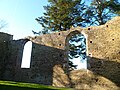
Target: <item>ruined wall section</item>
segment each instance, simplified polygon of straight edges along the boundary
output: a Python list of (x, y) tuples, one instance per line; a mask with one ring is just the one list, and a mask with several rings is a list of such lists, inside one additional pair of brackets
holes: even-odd
[(19, 74), (21, 73), (21, 69), (22, 59), (24, 47), (25, 43), (29, 40), (25, 39), (18, 39), (20, 40), (15, 40), (11, 41), (11, 51), (10, 49), (11, 53), (10, 58), (11, 63), (10, 64), (12, 65), (10, 65), (12, 69), (11, 70), (12, 74), (11, 74), (13, 78), (11, 78), (15, 81), (19, 81), (20, 79)]
[(117, 17), (112, 20), (108, 22), (104, 25), (96, 27), (91, 27), (87, 28), (89, 29), (87, 33), (88, 35), (88, 49), (89, 57), (88, 61), (90, 65), (90, 70), (96, 73), (105, 77), (115, 83), (120, 85), (120, 80), (117, 79), (120, 78), (120, 17)]
[[(65, 54), (67, 49), (66, 44), (71, 36), (72, 35), (71, 33), (77, 34), (75, 33), (73, 32), (79, 32), (86, 36), (87, 47), (88, 65), (88, 69), (94, 73), (92, 74), (96, 74), (91, 76), (94, 76), (88, 79), (89, 81), (84, 82), (86, 83), (82, 82), (83, 85), (87, 85), (88, 83), (85, 82), (89, 82), (93, 82), (93, 84), (97, 84), (98, 82), (98, 86), (102, 87), (100, 83), (105, 84), (103, 83), (104, 81), (106, 86), (110, 86), (111, 83), (106, 83), (109, 81), (104, 80), (103, 77), (119, 86), (120, 80), (117, 78), (120, 78), (120, 27), (119, 25), (120, 21), (120, 17), (117, 17), (112, 20), (108, 22), (104, 25), (93, 27), (84, 28), (76, 27), (78, 28), (73, 28), (67, 31), (64, 31), (56, 33), (48, 34), (40, 36), (35, 36), (37, 37), (30, 38), (30, 40), (36, 43), (38, 43), (46, 46), (53, 47), (59, 49), (65, 50), (64, 53), (64, 60), (67, 61), (68, 59), (67, 55)], [(75, 82), (79, 82), (79, 76), (77, 80), (78, 81), (74, 81), (74, 78), (73, 81)], [(87, 73), (88, 77), (91, 72)], [(79, 70), (79, 72), (78, 71), (80, 77), (81, 75)], [(86, 74), (86, 69), (84, 73)], [(76, 86), (79, 86), (77, 83)], [(73, 75), (75, 74), (70, 74)], [(73, 77), (75, 76), (70, 76)], [(77, 78), (76, 76), (75, 78)], [(87, 79), (87, 76), (86, 77)]]
[[(93, 27), (83, 28), (78, 27), (76, 28), (72, 28), (69, 30), (50, 34), (46, 34), (41, 36), (31, 37), (26, 38), (28, 39), (12, 40), (12, 35), (8, 35), (3, 33), (0, 34), (0, 65), (0, 78), (3, 79), (17, 81), (27, 82), (31, 82), (49, 85), (52, 85), (62, 87), (66, 86), (73, 85), (72, 87), (78, 87), (78, 89), (85, 89), (86, 85), (88, 89), (93, 89), (97, 86), (101, 88), (102, 86), (110, 88), (108, 89), (115, 87), (115, 85), (120, 86), (120, 79), (119, 81), (120, 75), (120, 17), (116, 17), (111, 21), (107, 22), (105, 25)], [(64, 69), (67, 64), (68, 58), (66, 53), (68, 49), (67, 45), (70, 37), (77, 33), (81, 33), (86, 36), (87, 48), (88, 63), (88, 67), (89, 71), (87, 70), (77, 70), (70, 72), (70, 73), (71, 82), (69, 78), (68, 78)], [(25, 43), (29, 40), (33, 42), (31, 61), (31, 65), (30, 68), (21, 68), (22, 57), (23, 53), (23, 50)], [(108, 83), (108, 81), (112, 82), (113, 83)], [(80, 88), (83, 87), (85, 88)]]
[(82, 70), (74, 71), (71, 72), (70, 76), (74, 85), (76, 86), (73, 86), (79, 89), (91, 89), (96, 90), (98, 89), (105, 90), (109, 89), (118, 90), (120, 86), (120, 79), (119, 81), (120, 75), (120, 17), (115, 17), (114, 19), (108, 22), (104, 25), (93, 27), (84, 28), (84, 30), (88, 37), (87, 40), (87, 44), (88, 62), (88, 70), (90, 70), (91, 71), (86, 71)]
[(0, 32), (0, 79), (3, 79), (4, 78), (4, 74), (6, 69), (6, 65), (8, 62), (7, 61), (9, 58), (9, 53), (10, 55), (9, 48), (10, 50), (9, 46), (10, 42), (11, 41), (13, 36), (6, 33)]
[[(63, 68), (64, 68), (64, 64), (67, 63), (64, 59), (64, 50), (59, 48), (57, 45), (60, 43), (64, 43), (62, 41), (58, 41), (61, 40), (59, 36), (58, 40), (56, 38), (56, 42), (54, 42), (50, 41), (53, 40), (57, 35), (58, 34), (55, 34), (56, 36), (50, 34), (48, 35), (43, 35), (45, 36), (45, 40), (43, 36), (34, 37), (36, 38), (31, 40), (32, 39), (31, 38), (16, 40), (12, 40), (10, 46), (10, 53), (11, 51), (9, 58), (10, 61), (8, 61), (10, 67), (7, 66), (6, 68), (7, 68), (5, 75), (5, 79), (7, 80), (20, 81), (25, 82), (40, 83), (38, 84), (52, 85), (56, 77), (61, 76), (61, 77), (64, 76), (66, 78), (67, 82), (66, 81), (60, 80), (61, 78), (58, 80), (62, 81), (62, 85), (64, 86), (69, 84), (68, 80), (67, 75), (65, 75)], [(30, 40), (32, 41), (32, 46), (31, 61), (30, 68), (21, 68), (22, 57), (23, 53), (24, 46), (25, 44), (28, 40)], [(58, 69), (53, 67), (57, 67), (57, 65), (62, 72), (61, 75), (52, 73), (55, 71), (56, 73)], [(54, 38), (50, 39), (50, 35), (51, 37), (53, 36)], [(41, 38), (42, 40), (44, 42), (41, 42)], [(55, 44), (56, 45), (56, 46), (53, 45)], [(64, 83), (65, 85), (64, 85), (63, 84)]]
[(102, 59), (104, 58), (109, 59), (109, 58), (112, 59), (113, 57), (113, 55), (118, 55), (120, 48), (120, 28), (119, 24), (120, 22), (119, 20), (120, 18), (114, 18), (113, 20), (109, 22), (104, 25), (95, 27), (89, 27), (90, 31), (89, 29), (87, 33), (88, 35), (88, 44), (89, 48), (88, 46), (89, 53), (91, 53), (93, 57), (99, 58)]
[(5, 33), (2, 33), (1, 31), (0, 36), (0, 79), (9, 80), (13, 80), (14, 82), (17, 71), (19, 71), (20, 66), (21, 68), (22, 54), (23, 48), (25, 43), (23, 43), (27, 40), (13, 40), (13, 36), (9, 34)]
[[(9, 54), (6, 54), (7, 56), (6, 60), (5, 58), (6, 63), (4, 65), (5, 69), (3, 75), (4, 76), (3, 79), (7, 80), (11, 80), (15, 81), (16, 79), (16, 75), (18, 74), (17, 71), (19, 71), (21, 68), (22, 57), (24, 46), (24, 45), (26, 42), (26, 40), (24, 39), (16, 40), (12, 40), (12, 39), (8, 42), (10, 43), (6, 45), (8, 45), (8, 51), (4, 51)], [(0, 54), (3, 55), (5, 54)]]
[(53, 74), (54, 68), (57, 64), (58, 65), (62, 68), (62, 67), (65, 62), (64, 63), (64, 58), (63, 53), (64, 55), (64, 50), (58, 49), (51, 47), (39, 44), (33, 43), (32, 53), (32, 57), (31, 62), (29, 79), (33, 82), (38, 83), (50, 85), (52, 85), (53, 81)]
[[(63, 50), (56, 48), (55, 48), (48, 46), (43, 45), (39, 43), (39, 44), (35, 42), (31, 43), (33, 44), (32, 46), (31, 61), (30, 68), (21, 68), (21, 64), (22, 60), (23, 50), (24, 46), (28, 39), (21, 39), (23, 40), (12, 41), (11, 46), (11, 56), (10, 58), (12, 63), (8, 65), (13, 66), (10, 68), (14, 68), (10, 70), (12, 72), (5, 75), (8, 79), (9, 80), (17, 81), (28, 82), (43, 84), (47, 85), (51, 85), (53, 84), (54, 68), (55, 67), (57, 66), (62, 69), (64, 64), (67, 63), (64, 60), (64, 50)], [(64, 72), (65, 71), (62, 71), (62, 76), (66, 77), (67, 80), (67, 77)], [(9, 75), (10, 74), (14, 77), (9, 77)], [(57, 77), (58, 73), (56, 76)], [(68, 85), (68, 82), (67, 83)]]
[(47, 46), (60, 49), (65, 50), (66, 48), (65, 44), (66, 46), (66, 39), (70, 37), (69, 34), (72, 32), (76, 31), (76, 30), (80, 32), (80, 34), (83, 29), (79, 27), (77, 28), (71, 28), (70, 30), (58, 32), (49, 34), (45, 34), (40, 36), (30, 37), (26, 38), (28, 39), (35, 43)]

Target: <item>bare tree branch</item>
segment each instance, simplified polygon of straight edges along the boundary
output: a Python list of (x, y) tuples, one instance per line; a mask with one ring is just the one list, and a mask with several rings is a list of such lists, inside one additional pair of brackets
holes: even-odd
[(4, 28), (8, 25), (5, 21), (0, 19), (0, 30)]

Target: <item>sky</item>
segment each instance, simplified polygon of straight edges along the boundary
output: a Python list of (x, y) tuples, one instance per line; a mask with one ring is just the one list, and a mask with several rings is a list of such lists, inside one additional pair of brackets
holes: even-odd
[[(1, 30), (0, 32), (4, 32), (7, 33), (12, 34), (14, 39), (19, 39), (29, 36), (34, 36), (34, 33), (33, 35), (32, 30), (38, 32), (43, 29), (42, 28), (40, 24), (38, 24), (38, 22), (34, 19), (36, 18), (43, 15), (43, 12), (45, 12), (44, 8), (42, 7), (45, 6), (48, 4), (47, 0), (0, 0), (0, 19), (4, 20), (7, 24), (8, 23), (7, 27)], [(87, 2), (90, 0), (85, 1)]]
[(34, 36), (32, 32), (32, 30), (36, 31), (37, 32), (41, 30), (42, 28), (35, 19), (36, 18), (43, 15), (44, 10), (43, 6), (46, 6), (48, 4), (47, 0), (0, 0), (0, 19), (5, 20), (7, 24), (8, 23), (7, 27), (1, 30), (0, 32), (3, 32), (8, 33), (14, 35), (13, 39), (18, 39), (23, 38), (27, 36)]
[[(24, 38), (28, 36), (34, 36), (34, 33), (33, 35), (32, 30), (36, 31), (37, 32), (41, 30), (42, 30), (42, 28), (40, 24), (38, 24), (38, 22), (34, 19), (36, 18), (43, 15), (43, 12), (45, 12), (43, 6), (46, 6), (48, 4), (47, 0), (0, 0), (0, 19), (4, 20), (4, 22), (5, 20), (7, 24), (8, 22), (8, 26), (0, 31), (1, 32), (3, 32), (8, 33), (13, 35), (13, 39), (19, 39)], [(30, 62), (31, 52), (31, 47), (32, 47), (30, 42), (27, 42), (29, 43), (25, 45), (24, 50), (23, 56), (23, 60), (25, 59), (25, 63), (24, 61), (23, 64), (23, 66), (21, 67), (24, 67), (26, 65), (27, 69), (28, 68), (30, 64), (29, 62)], [(83, 63), (80, 62), (80, 59), (74, 59), (74, 64), (79, 64), (79, 66), (83, 66), (83, 68), (86, 68), (86, 61)], [(88, 4), (89, 4), (91, 0), (86, 0), (85, 3)], [(24, 57), (24, 56), (28, 56), (25, 58)], [(28, 54), (28, 52), (30, 52), (29, 55)], [(25, 64), (28, 62), (29, 64)], [(82, 67), (77, 67), (80, 68)], [(120, 0), (117, 0), (119, 1), (120, 1)], [(26, 61), (27, 59), (28, 61)]]
[[(0, 0), (0, 19), (4, 20), (4, 22), (5, 20), (7, 24), (8, 22), (8, 26), (0, 31), (0, 32), (4, 32), (10, 34), (14, 35), (13, 36), (13, 39), (19, 39), (24, 38), (28, 36), (34, 36), (34, 33), (33, 35), (32, 30), (36, 31), (37, 32), (41, 30), (42, 30), (42, 28), (40, 24), (38, 24), (38, 22), (34, 19), (36, 18), (43, 15), (43, 12), (45, 12), (43, 6), (46, 6), (48, 4), (47, 0)], [(24, 47), (23, 55), (22, 60), (22, 66), (20, 67), (25, 68), (23, 67), (29, 68), (30, 65), (31, 51), (32, 46), (31, 42), (28, 42)], [(86, 60), (84, 64), (82, 63), (80, 63), (80, 59), (76, 59), (74, 63), (77, 64), (79, 63), (79, 66), (83, 66), (84, 69), (86, 66)], [(82, 67), (77, 67), (80, 68)]]
[[(0, 0), (0, 19), (4, 20), (4, 22), (5, 20), (7, 24), (8, 23), (7, 27), (1, 30), (0, 32), (4, 32), (14, 35), (13, 39), (19, 39), (23, 38), (27, 36), (34, 36), (34, 33), (33, 35), (32, 30), (36, 31), (37, 32), (41, 30), (42, 30), (42, 28), (40, 24), (38, 24), (38, 22), (34, 19), (36, 18), (43, 15), (43, 12), (45, 12), (43, 6), (46, 6), (48, 4), (47, 0)], [(84, 1), (88, 4), (91, 0), (86, 0)], [(120, 1), (120, 0), (117, 0), (119, 1)]]

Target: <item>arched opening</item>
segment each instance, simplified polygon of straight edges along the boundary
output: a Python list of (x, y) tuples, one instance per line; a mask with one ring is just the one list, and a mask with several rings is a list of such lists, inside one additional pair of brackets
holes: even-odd
[(78, 31), (73, 31), (75, 32), (71, 32), (68, 36), (67, 41), (67, 54), (69, 62), (69, 67), (70, 71), (72, 69), (87, 69), (87, 59), (86, 50), (87, 52), (86, 47), (86, 37)]
[(32, 42), (30, 41), (28, 41), (25, 45), (24, 47), (22, 61), (21, 68), (30, 68), (31, 55), (32, 49)]

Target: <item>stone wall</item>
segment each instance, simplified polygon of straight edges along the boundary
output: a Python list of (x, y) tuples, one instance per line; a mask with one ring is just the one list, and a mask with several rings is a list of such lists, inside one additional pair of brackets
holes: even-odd
[[(0, 52), (1, 57), (0, 62), (0, 75), (1, 79), (4, 79), (16, 81), (29, 82), (38, 83), (47, 85), (51, 85), (59, 87), (71, 87), (79, 89), (98, 89), (102, 88), (103, 90), (108, 89), (119, 89), (120, 85), (120, 79), (119, 81), (120, 75), (120, 24), (120, 17), (115, 17), (114, 19), (108, 22), (104, 25), (94, 27), (82, 28), (79, 27), (73, 28), (67, 31), (63, 31), (55, 33), (42, 35), (43, 36), (27, 37), (26, 39), (16, 40), (9, 39), (7, 40), (11, 42), (9, 44), (3, 45), (4, 39), (0, 39), (1, 47), (5, 46), (4, 49), (0, 48), (2, 52)], [(87, 48), (88, 70), (74, 70), (68, 73), (67, 71), (68, 63), (68, 58), (67, 54), (68, 48), (68, 44), (69, 38), (73, 35), (77, 34), (79, 33), (83, 34), (86, 38)], [(25, 43), (29, 40), (33, 43), (31, 61), (30, 68), (21, 68), (22, 56)], [(3, 56), (7, 54), (7, 58), (3, 59), (5, 56)], [(8, 48), (9, 46), (9, 50), (5, 50)], [(1, 37), (5, 38), (3, 37), (5, 36), (0, 36)], [(7, 37), (10, 38), (12, 37)]]
[(1, 79), (4, 78), (4, 74), (6, 69), (5, 65), (7, 64), (7, 61), (9, 57), (8, 57), (10, 53), (9, 50), (9, 46), (10, 42), (12, 39), (12, 35), (11, 35), (4, 33), (1, 32), (0, 35), (0, 77)]

